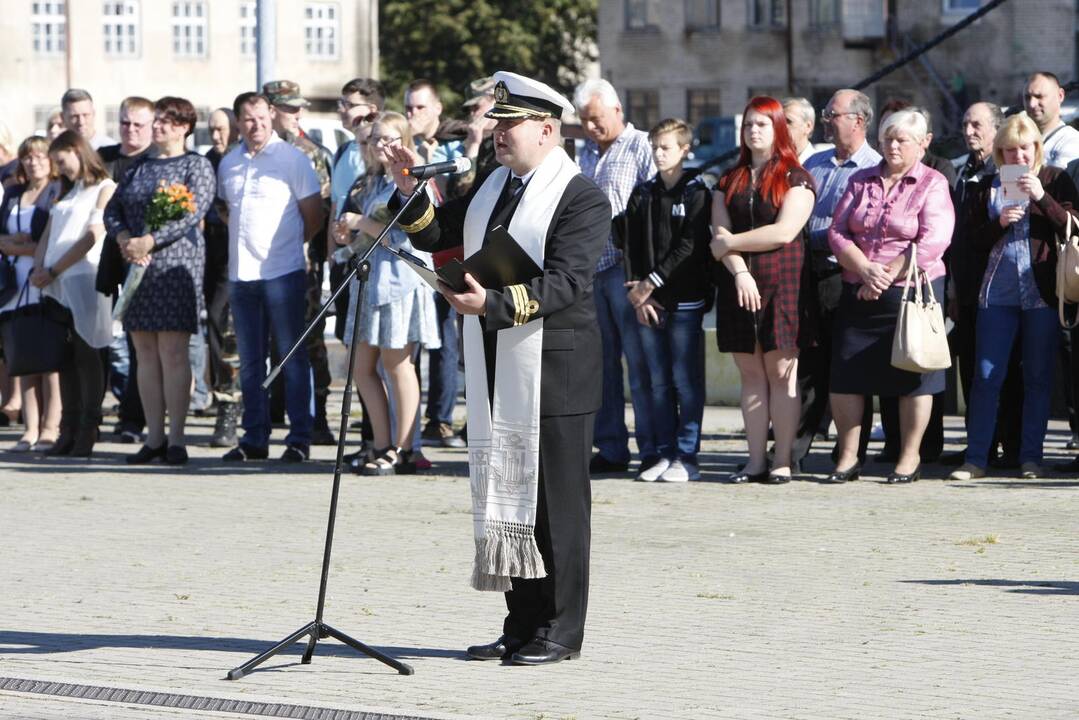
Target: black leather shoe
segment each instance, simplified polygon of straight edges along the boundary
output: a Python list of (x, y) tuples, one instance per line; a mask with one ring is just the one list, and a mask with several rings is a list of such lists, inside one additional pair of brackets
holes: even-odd
[(593, 475), (619, 473), (625, 472), (629, 466), (628, 462), (614, 462), (609, 460), (599, 453), (597, 453), (590, 459), (589, 472)]
[(755, 483), (762, 483), (769, 480), (769, 473), (767, 470), (757, 473), (747, 473), (744, 468), (728, 476), (727, 482), (732, 484)]
[(159, 458), (165, 459), (168, 448), (167, 442), (156, 448), (152, 448), (144, 444), (136, 453), (126, 456), (125, 460), (127, 464), (145, 464)]
[(894, 472), (889, 475), (886, 480), (887, 484), (911, 483), (920, 480), (920, 464), (912, 473), (906, 474), (899, 474)]
[(1069, 473), (1074, 473), (1079, 472), (1079, 457), (1077, 457), (1066, 463), (1059, 463), (1052, 466), (1055, 471)]
[(862, 468), (860, 463), (857, 463), (850, 468), (844, 471), (832, 471), (823, 482), (835, 484), (840, 484), (856, 480), (858, 479)]
[(492, 643), (484, 645), (478, 645), (467, 648), (466, 652), (470, 659), (483, 661), (496, 660), (501, 660), (509, 657), (518, 650), (524, 647), (525, 643), (515, 638), (503, 635), (499, 639)]
[(787, 475), (769, 472), (766, 481), (765, 479), (766, 484), (776, 485), (789, 483), (791, 480), (791, 475), (787, 474)]
[(581, 652), (544, 639), (536, 638), (510, 656), (510, 662), (517, 665), (540, 665), (551, 664), (566, 660), (579, 658)]

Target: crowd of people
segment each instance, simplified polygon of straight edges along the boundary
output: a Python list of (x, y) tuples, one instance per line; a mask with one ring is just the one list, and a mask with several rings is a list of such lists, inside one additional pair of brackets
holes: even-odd
[[(863, 471), (878, 398), (891, 484), (918, 480), (924, 463), (952, 464), (952, 479), (981, 478), (992, 464), (1040, 477), (1056, 366), (1062, 357), (1071, 429), (1076, 434), (1079, 359), (1057, 309), (1057, 237), (1079, 218), (1079, 133), (1059, 118), (1064, 92), (1054, 74), (1039, 71), (1025, 83), (1023, 111), (1008, 116), (992, 102), (974, 102), (962, 117), (967, 156), (952, 161), (933, 155), (931, 114), (900, 100), (885, 103), (876, 124), (871, 100), (858, 90), (838, 90), (818, 115), (829, 145), (812, 143), (818, 112), (805, 98), (754, 97), (743, 109), (739, 158), (717, 178), (690, 167), (693, 128), (672, 117), (645, 131), (627, 122), (616, 89), (603, 79), (581, 82), (572, 97), (583, 141), (566, 143), (579, 170), (611, 203), (610, 228), (591, 283), (601, 350), (602, 400), (594, 422), (591, 475), (628, 472), (632, 464), (623, 387), (630, 388), (640, 482), (698, 480), (705, 390), (705, 315), (714, 307), (718, 350), (731, 354), (739, 375), (748, 459), (727, 480), (781, 484), (799, 474), (814, 442), (835, 422), (837, 435), (828, 482), (854, 481)], [(406, 86), (402, 114), (386, 110), (382, 84), (360, 77), (343, 85), (338, 103), (339, 119), (354, 138), (331, 153), (302, 131), (305, 100), (298, 83), (282, 80), (240, 95), (207, 118), (212, 147), (203, 157), (192, 149), (197, 111), (184, 97), (126, 97), (119, 109), (118, 141), (98, 133), (91, 94), (71, 88), (43, 135), (16, 140), (0, 126), (0, 251), (8, 279), (0, 324), (31, 305), (67, 329), (63, 363), (32, 374), (0, 375), (0, 424), (24, 426), (10, 451), (90, 458), (99, 436), (105, 392), (117, 396), (116, 439), (140, 446), (125, 461), (187, 463), (185, 425), (196, 387), (207, 387), (217, 416), (210, 442), (229, 463), (267, 459), (273, 426), (288, 420), (281, 461), (304, 462), (312, 445), (336, 443), (326, 408), (332, 380), (321, 324), (267, 392), (261, 385), (320, 310), (327, 271), (331, 288), (341, 287), (355, 257), (385, 231), (402, 196), (394, 170), (405, 148), (422, 164), (470, 158), (468, 172), (439, 176), (426, 189), (431, 208), (474, 196), (498, 164), (494, 79), (476, 79), (458, 120), (445, 119), (436, 84), (420, 78)], [(463, 255), (461, 243), (431, 242), (432, 252), (412, 246), (416, 223), (393, 226), (373, 252), (365, 283), (353, 279), (334, 307), (336, 337), (355, 348), (354, 382), (363, 406), (362, 443), (345, 457), (357, 475), (409, 474), (430, 467), (421, 446), (465, 447), (468, 428), (454, 426), (463, 323), (457, 308), (408, 267), (398, 251), (436, 267)], [(914, 280), (945, 306), (966, 407), (967, 449), (943, 454), (944, 370), (917, 373), (892, 365), (893, 340), (903, 302)], [(428, 357), (426, 410), (420, 392), (420, 353)]]

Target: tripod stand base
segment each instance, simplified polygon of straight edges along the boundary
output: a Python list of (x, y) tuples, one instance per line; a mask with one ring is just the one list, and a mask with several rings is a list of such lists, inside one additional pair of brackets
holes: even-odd
[(267, 650), (240, 666), (229, 671), (225, 679), (238, 680), (248, 674), (259, 665), (298, 641), (308, 635), (308, 643), (301, 660), (301, 664), (309, 664), (319, 639), (331, 637), (395, 669), (402, 675), (411, 675), (415, 673), (412, 667), (378, 651), (320, 621), (312, 621)]

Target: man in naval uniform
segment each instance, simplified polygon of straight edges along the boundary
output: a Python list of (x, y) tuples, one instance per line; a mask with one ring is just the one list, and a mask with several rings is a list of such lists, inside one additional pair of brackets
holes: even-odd
[[(467, 291), (459, 293), (442, 284), (439, 290), (464, 318), (469, 455), (476, 551), (472, 584), (477, 590), (504, 590), (508, 611), (499, 640), (467, 649), (475, 660), (508, 660), (514, 664), (541, 665), (577, 657), (582, 647), (588, 589), (591, 502), (589, 476), (593, 418), (601, 402), (600, 341), (592, 294), (594, 268), (610, 230), (610, 205), (605, 195), (579, 171), (562, 148), (561, 117), (573, 111), (569, 102), (548, 86), (513, 73), (495, 73), (495, 103), (486, 116), (498, 121), (493, 132), (498, 169), (466, 196), (435, 208), (424, 193), (413, 201), (400, 221), (416, 248), (432, 251), (464, 244), (466, 258), (483, 247), (490, 229), (503, 225), (543, 272), (512, 286), (486, 289), (466, 273)], [(400, 192), (390, 206), (401, 203), (417, 185), (404, 171), (419, 162), (413, 150), (397, 145), (390, 151), (393, 176)]]

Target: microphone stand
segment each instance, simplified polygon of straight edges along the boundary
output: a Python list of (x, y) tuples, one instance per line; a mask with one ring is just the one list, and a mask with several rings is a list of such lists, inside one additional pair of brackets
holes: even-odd
[[(351, 345), (343, 401), (319, 590), (315, 619), (292, 633), (275, 645), (243, 664), (229, 671), (227, 680), (239, 680), (259, 665), (304, 637), (308, 637), (306, 649), (301, 660), (301, 664), (310, 664), (318, 640), (331, 637), (395, 669), (402, 675), (413, 675), (413, 668), (337, 630), (324, 622), (324, 611), (347, 431), (349, 427), (353, 380), (353, 367), (359, 329), (359, 310), (357, 306), (353, 321), (353, 341)], [(289, 351), (269, 374), (262, 386), (266, 390), (293, 355), (301, 348), (312, 331), (354, 277), (358, 278), (357, 294), (349, 302), (358, 303), (368, 278), (371, 265), (369, 257), (415, 198), (424, 191), (429, 181), (423, 178), (392, 219), (363, 254), (349, 259), (351, 271), (319, 311)]]

